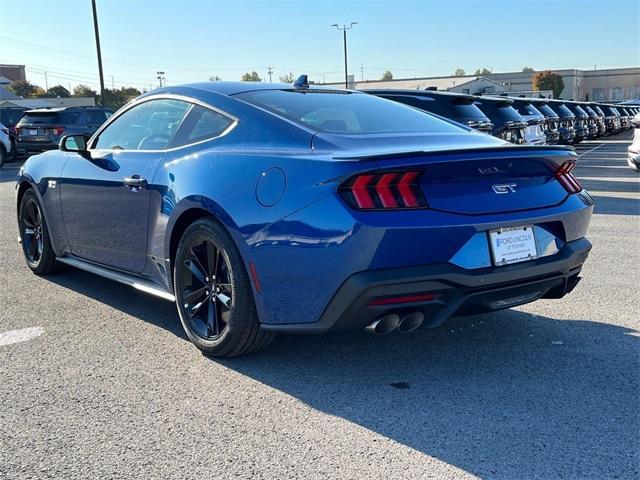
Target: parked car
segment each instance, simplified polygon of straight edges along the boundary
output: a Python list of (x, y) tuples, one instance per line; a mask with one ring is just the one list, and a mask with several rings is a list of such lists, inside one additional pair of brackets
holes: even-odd
[(597, 104), (603, 112), (605, 116), (605, 122), (607, 130), (607, 135), (613, 135), (622, 132), (620, 115), (615, 109), (612, 105), (606, 104)]
[(1, 169), (5, 162), (9, 160), (12, 154), (12, 148), (11, 141), (9, 135), (9, 129), (4, 125), (0, 122), (0, 167)]
[(527, 123), (513, 106), (513, 100), (503, 97), (480, 96), (476, 98), (475, 103), (480, 109), (490, 120), (493, 124), (492, 134), (497, 137), (515, 144), (525, 144), (525, 132), (528, 125)]
[(602, 136), (606, 134), (606, 130), (605, 115), (601, 108), (595, 103), (592, 102), (587, 104), (588, 106), (596, 115), (597, 137)]
[(576, 135), (575, 136), (574, 143), (578, 143), (589, 137), (590, 134), (588, 122), (589, 120), (589, 116), (579, 103), (574, 101), (567, 101), (563, 103), (575, 116), (574, 127)]
[(559, 116), (549, 107), (547, 99), (541, 98), (539, 99), (531, 99), (532, 103), (545, 117), (544, 131), (546, 138), (546, 143), (552, 145), (559, 143), (560, 138), (559, 127), (560, 123)]
[(88, 140), (83, 135), (64, 136), (58, 150), (30, 157), (17, 178), (18, 227), (26, 263), (39, 276), (51, 272), (58, 261), (116, 280), (175, 302), (183, 327), (194, 344), (210, 356), (234, 356), (266, 347), (276, 332), (324, 332), (329, 330), (362, 329), (379, 334), (441, 325), (449, 316), (503, 309), (545, 298), (561, 298), (574, 288), (591, 246), (585, 236), (594, 201), (571, 174), (578, 158), (572, 148), (516, 146), (396, 102), (358, 92), (309, 86), (304, 76), (292, 84), (212, 82), (156, 89), (123, 107)]
[(528, 125), (525, 131), (525, 144), (540, 145), (547, 143), (544, 126), (546, 122), (545, 116), (533, 105), (531, 99), (525, 98), (513, 98), (513, 106), (527, 123)]
[(20, 107), (0, 107), (0, 122), (7, 128), (9, 132), (9, 136), (12, 144), (12, 151), (15, 152), (15, 144), (16, 132), (15, 128), (17, 124), (22, 117), (24, 113), (27, 109)]
[(634, 115), (633, 116), (628, 107), (620, 105), (616, 106), (616, 108), (620, 113), (622, 118), (621, 119), (622, 123), (621, 127), (625, 130), (629, 130), (633, 128), (632, 122)]
[(636, 171), (640, 172), (640, 113), (636, 113), (631, 122), (634, 129), (633, 134), (632, 144), (628, 148), (628, 163), (630, 167)]
[(469, 95), (429, 90), (401, 90), (381, 89), (379, 90), (366, 90), (365, 93), (373, 94), (391, 100), (415, 107), (427, 112), (433, 113), (458, 122), (485, 133), (491, 134), (494, 126), (489, 119), (474, 103), (476, 97)]
[(575, 122), (575, 115), (567, 108), (562, 100), (548, 100), (549, 107), (553, 109), (556, 114), (558, 114), (560, 121), (559, 129), (560, 137), (560, 143), (567, 145), (574, 144), (576, 137), (576, 131), (574, 126)]
[(16, 140), (16, 154), (21, 157), (58, 148), (59, 141), (66, 134), (83, 134), (90, 137), (113, 113), (110, 109), (99, 107), (58, 107), (29, 110), (25, 111), (23, 116), (16, 126), (17, 135)]

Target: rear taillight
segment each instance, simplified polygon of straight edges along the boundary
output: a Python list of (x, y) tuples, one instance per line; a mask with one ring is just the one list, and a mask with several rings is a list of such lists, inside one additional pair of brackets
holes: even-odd
[(555, 173), (555, 177), (563, 187), (568, 193), (576, 193), (582, 190), (582, 186), (580, 184), (572, 174), (571, 171), (575, 168), (576, 162), (566, 162), (561, 165)]
[(60, 136), (64, 132), (64, 128), (62, 127), (54, 127), (53, 130), (55, 134), (55, 135)]
[(341, 196), (353, 207), (362, 210), (380, 210), (393, 209), (424, 208), (428, 206), (421, 191), (419, 183), (421, 171), (402, 171), (400, 172), (370, 173), (358, 175), (347, 181), (340, 189)]

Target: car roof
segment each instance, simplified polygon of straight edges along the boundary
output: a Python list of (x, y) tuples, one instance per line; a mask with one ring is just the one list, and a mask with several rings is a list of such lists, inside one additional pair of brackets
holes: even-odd
[[(195, 89), (230, 96), (247, 92), (263, 90), (290, 90), (295, 88), (293, 84), (285, 83), (247, 82), (215, 81), (217, 82), (202, 82), (176, 85), (155, 89), (143, 95), (144, 96), (155, 95), (163, 93), (171, 93), (179, 89)], [(304, 90), (316, 90), (345, 92), (345, 90), (311, 84), (309, 87), (305, 87)], [(356, 93), (361, 93), (350, 89), (349, 92)]]
[(395, 95), (418, 96), (423, 96), (449, 98), (465, 98), (471, 100), (475, 100), (477, 97), (469, 94), (443, 91), (427, 90), (395, 89), (368, 89), (366, 90), (362, 90), (363, 93), (370, 93), (378, 95)]

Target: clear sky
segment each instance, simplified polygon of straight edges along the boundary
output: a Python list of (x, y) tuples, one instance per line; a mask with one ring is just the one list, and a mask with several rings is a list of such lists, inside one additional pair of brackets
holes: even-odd
[[(274, 66), (274, 80), (287, 72), (308, 74), (315, 81), (340, 81), (343, 77), (342, 35), (330, 24), (359, 22), (349, 33), (349, 70), (360, 80), (364, 63), (364, 79), (378, 79), (386, 69), (397, 78), (451, 74), (459, 66), (471, 74), (477, 68), (487, 67), (497, 71), (519, 71), (526, 64), (536, 69), (571, 68), (589, 69), (640, 65), (640, 0), (347, 0), (243, 0), (97, 0), (106, 87), (134, 86), (141, 89), (157, 84), (156, 70), (164, 70), (168, 84), (206, 80), (215, 74), (225, 80), (238, 80), (245, 71), (255, 70), (265, 79), (268, 65)], [(48, 86), (60, 83), (68, 88), (82, 82), (95, 88), (99, 86), (90, 0), (0, 0), (0, 63), (26, 64), (28, 80), (45, 87), (44, 71), (48, 72)]]

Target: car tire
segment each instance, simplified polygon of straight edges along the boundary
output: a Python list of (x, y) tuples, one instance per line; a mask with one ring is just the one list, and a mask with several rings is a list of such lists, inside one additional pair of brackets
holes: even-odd
[(57, 269), (56, 257), (52, 247), (45, 217), (38, 196), (31, 188), (24, 193), (20, 203), (19, 214), (19, 224), (21, 243), (26, 263), (33, 273), (40, 275), (44, 275), (52, 273)]
[(261, 330), (249, 278), (240, 254), (232, 240), (223, 227), (212, 219), (201, 219), (190, 225), (182, 235), (175, 256), (173, 268), (173, 275), (176, 303), (181, 322), (188, 337), (204, 354), (214, 357), (233, 357), (253, 352), (267, 347), (274, 338), (274, 333)]
[(8, 160), (8, 155), (5, 151), (4, 147), (0, 146), (0, 167), (1, 169)]

